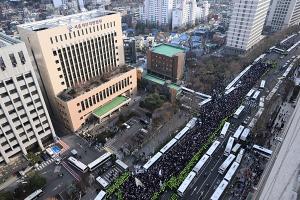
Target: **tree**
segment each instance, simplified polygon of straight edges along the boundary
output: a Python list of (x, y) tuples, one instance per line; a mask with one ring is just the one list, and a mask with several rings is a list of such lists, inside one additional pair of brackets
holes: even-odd
[(13, 197), (13, 193), (8, 191), (2, 191), (4, 192), (0, 192), (0, 200), (13, 200), (14, 198)]
[(46, 178), (45, 178), (41, 176), (37, 173), (35, 173), (29, 177), (28, 183), (30, 188), (34, 188), (34, 190), (36, 190), (41, 188), (45, 186), (46, 184)]
[(41, 157), (40, 156), (35, 154), (31, 152), (30, 151), (27, 155), (28, 160), (29, 160), (31, 165), (33, 165), (41, 161)]

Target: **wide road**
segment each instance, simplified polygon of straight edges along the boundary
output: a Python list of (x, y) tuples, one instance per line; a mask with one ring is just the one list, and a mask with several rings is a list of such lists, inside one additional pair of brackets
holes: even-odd
[[(219, 184), (224, 178), (225, 174), (222, 175), (218, 173), (218, 169), (226, 158), (223, 154), (229, 137), (233, 135), (238, 126), (249, 116), (253, 118), (258, 109), (258, 104), (259, 100), (255, 102), (250, 100), (244, 102), (246, 112), (237, 120), (230, 120), (231, 124), (226, 136), (223, 140), (217, 139), (222, 142), (216, 151), (201, 170), (187, 190), (182, 198), (189, 200), (191, 199), (196, 200), (205, 199), (209, 199)], [(266, 60), (276, 60), (279, 67), (275, 70), (273, 70), (265, 76), (261, 78), (266, 80), (267, 84), (265, 89), (260, 96), (266, 96), (271, 90), (285, 71), (287, 67), (281, 68), (288, 60), (292, 60), (292, 56), (300, 54), (300, 49), (297, 48), (288, 55), (281, 58), (280, 59), (281, 55), (274, 53), (267, 54)], [(258, 80), (256, 85), (261, 84)], [(300, 132), (300, 128), (298, 126), (298, 132)], [(231, 186), (228, 184), (227, 189)], [(296, 36), (300, 39), (300, 35)]]

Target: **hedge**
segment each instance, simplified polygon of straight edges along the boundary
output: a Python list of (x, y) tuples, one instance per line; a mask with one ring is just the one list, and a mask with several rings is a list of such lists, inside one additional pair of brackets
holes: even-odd
[(122, 186), (127, 179), (129, 178), (130, 174), (129, 172), (124, 172), (122, 175), (117, 178), (111, 186), (109, 186), (109, 187), (106, 191), (106, 199), (112, 195), (113, 194), (117, 194), (117, 198), (120, 199), (122, 199), (122, 194), (120, 190), (119, 190), (121, 185)]

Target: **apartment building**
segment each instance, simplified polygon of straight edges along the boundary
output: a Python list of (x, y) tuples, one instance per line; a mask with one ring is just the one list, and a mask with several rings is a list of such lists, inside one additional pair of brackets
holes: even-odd
[(266, 26), (273, 32), (275, 32), (294, 25), (299, 25), (300, 21), (300, 1), (298, 0), (273, 0), (269, 9), (268, 18), (267, 16)]
[(199, 20), (197, 13), (198, 9), (196, 0), (183, 0), (178, 6), (177, 8), (173, 9), (172, 14), (172, 29), (179, 28), (183, 27), (187, 25), (194, 25), (196, 22), (196, 20)]
[(141, 20), (145, 23), (149, 23), (159, 25), (166, 25), (171, 24), (172, 14), (173, 4), (174, 6), (174, 1), (172, 0), (145, 0), (143, 4), (143, 5), (140, 6), (140, 20)]
[(25, 45), (22, 41), (14, 39), (9, 36), (0, 33), (0, 155), (0, 163), (8, 163), (18, 154), (27, 154), (29, 150), (38, 147), (42, 150), (44, 150), (45, 145), (52, 142), (56, 137), (40, 88), (36, 77)]
[(229, 27), (227, 34), (227, 50), (231, 50), (235, 53), (239, 53), (244, 52), (250, 49), (262, 39), (262, 35), (261, 35), (266, 17), (269, 5), (271, 0), (234, 0), (233, 10), (231, 16)]
[(40, 75), (47, 99), (49, 99), (49, 106), (54, 115), (65, 127), (73, 132), (77, 130), (94, 117), (98, 118), (101, 121), (108, 117), (122, 106), (130, 101), (130, 97), (136, 90), (136, 69), (125, 66), (120, 14), (112, 11), (95, 10), (87, 12), (36, 22), (30, 23), (18, 26), (18, 30), (22, 39), (26, 44), (31, 54), (36, 68)]

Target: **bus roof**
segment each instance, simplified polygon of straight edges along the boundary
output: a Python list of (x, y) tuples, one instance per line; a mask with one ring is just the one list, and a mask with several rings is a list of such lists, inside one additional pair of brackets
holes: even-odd
[(125, 170), (127, 170), (128, 169), (128, 165), (127, 165), (122, 161), (118, 159), (117, 158), (116, 163)]
[(163, 153), (159, 152), (157, 153), (151, 158), (150, 158), (146, 164), (144, 164), (143, 168), (147, 170), (163, 155), (161, 154)]
[(208, 150), (207, 149), (206, 155), (211, 156), (219, 145), (221, 143), (219, 141), (215, 141)]
[(175, 139), (179, 140), (179, 139), (185, 135), (189, 129), (189, 127), (184, 127), (175, 137)]
[(103, 177), (98, 176), (96, 179), (96, 180), (101, 186), (105, 188), (109, 185), (107, 181), (102, 178)]
[(255, 89), (251, 89), (251, 91), (250, 89), (246, 96), (250, 98), (255, 91)]
[(235, 132), (233, 136), (235, 139), (238, 139), (243, 131), (244, 130), (244, 126), (240, 125)]
[(228, 184), (229, 183), (225, 180), (222, 180), (221, 182), (213, 194), (210, 199), (213, 200), (217, 200), (219, 199), (226, 188)]
[(196, 173), (192, 171), (191, 171), (179, 187), (178, 190), (179, 192), (184, 193), (184, 192), (187, 188), (193, 179), (196, 175)]
[(27, 197), (23, 200), (31, 200), (35, 198), (40, 194), (43, 192), (41, 191), (43, 190), (39, 189), (37, 190), (32, 193)]
[(240, 139), (244, 141), (245, 141), (248, 136), (250, 132), (250, 129), (249, 128), (245, 128), (242, 133)]
[(210, 157), (207, 155), (203, 155), (202, 157), (197, 163), (194, 167), (193, 170), (194, 172), (198, 173), (204, 165), (208, 159)]
[(106, 192), (102, 190), (101, 190), (95, 198), (94, 200), (102, 200), (106, 194)]
[(228, 129), (230, 125), (230, 123), (229, 122), (225, 122), (225, 123), (221, 131), (220, 135), (226, 135)]
[(229, 169), (224, 178), (226, 180), (229, 182), (230, 181), (232, 177), (235, 173), (239, 166), (239, 163), (235, 162), (234, 162)]
[(110, 152), (106, 152), (106, 153), (102, 155), (98, 158), (92, 162), (88, 164), (88, 167), (91, 169), (96, 166), (100, 163), (107, 159), (108, 158), (112, 155)]
[(72, 162), (74, 164), (79, 168), (84, 171), (87, 167), (86, 165), (78, 160), (71, 156), (68, 158), (68, 161)]
[(235, 115), (240, 115), (240, 114), (243, 110), (245, 107), (244, 105), (241, 105), (236, 111), (234, 114)]
[(177, 141), (177, 140), (173, 138), (173, 139), (168, 142), (160, 151), (162, 153), (164, 153), (168, 151)]

